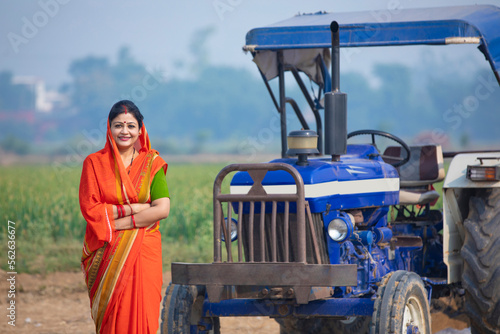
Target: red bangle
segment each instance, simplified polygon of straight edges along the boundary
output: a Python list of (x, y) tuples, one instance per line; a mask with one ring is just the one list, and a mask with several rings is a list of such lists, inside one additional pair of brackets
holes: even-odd
[(127, 204), (129, 207), (131, 211), (131, 215), (135, 214), (134, 213), (132, 208), (130, 204), (127, 203)]
[(134, 215), (131, 215), (132, 222), (133, 224), (133, 228), (136, 229), (137, 227), (136, 228), (136, 224), (135, 220)]
[(122, 218), (123, 216), (122, 209), (120, 204), (117, 204), (117, 206), (118, 218)]

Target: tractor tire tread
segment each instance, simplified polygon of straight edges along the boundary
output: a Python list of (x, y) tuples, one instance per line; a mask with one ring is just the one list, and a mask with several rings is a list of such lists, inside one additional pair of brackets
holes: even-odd
[(500, 203), (500, 189), (479, 189), (469, 201), (469, 215), (464, 222), (465, 232), (465, 238), (461, 253), (464, 260), (464, 268), (462, 278), (462, 284), (466, 292), (466, 312), (471, 319), (473, 333), (500, 333)]
[(420, 299), (424, 319), (420, 319), (425, 323), (425, 328), (419, 328), (424, 330), (423, 334), (430, 334), (430, 315), (429, 306), (427, 298), (427, 292), (419, 276), (416, 273), (399, 270), (388, 275), (383, 279), (377, 292), (372, 319), (372, 324), (370, 330), (370, 334), (391, 334), (400, 333), (403, 325), (401, 321), (407, 299), (409, 294)]

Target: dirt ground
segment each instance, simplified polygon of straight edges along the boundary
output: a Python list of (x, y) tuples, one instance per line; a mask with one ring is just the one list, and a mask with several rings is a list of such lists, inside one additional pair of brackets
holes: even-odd
[[(5, 271), (0, 271), (0, 306), (2, 310), (0, 320), (0, 333), (42, 333), (46, 334), (53, 333), (94, 333), (94, 326), (90, 314), (88, 297), (82, 274), (65, 272), (45, 275), (36, 275), (20, 274), (16, 275), (15, 314), (15, 327), (9, 325), (8, 310), (10, 300), (9, 293), (9, 277)], [(256, 334), (279, 333), (279, 327), (273, 319), (249, 317), (250, 318), (221, 318), (221, 333), (249, 333)], [(447, 328), (461, 330), (468, 327), (464, 316), (452, 320), (442, 313), (432, 313), (432, 319), (433, 333), (466, 333), (467, 331), (460, 332), (451, 330), (442, 331)], [(170, 280), (170, 273), (164, 273), (164, 291)]]

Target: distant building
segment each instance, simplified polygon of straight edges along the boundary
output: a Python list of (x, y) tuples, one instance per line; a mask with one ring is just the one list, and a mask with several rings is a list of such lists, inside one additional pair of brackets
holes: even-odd
[(31, 97), (33, 101), (27, 105), (31, 105), (36, 112), (50, 113), (56, 109), (60, 109), (66, 107), (69, 103), (68, 98), (64, 95), (54, 90), (47, 90), (45, 84), (43, 80), (37, 77), (31, 76), (14, 76), (12, 79), (12, 85), (23, 85), (28, 88), (29, 91), (32, 92)]
[(9, 71), (0, 72), (0, 142), (9, 136), (18, 137), (22, 132), (22, 140), (33, 143), (38, 143), (59, 138), (61, 132), (65, 131), (64, 117), (60, 116), (67, 116), (70, 103), (69, 97), (54, 90), (48, 90), (43, 79), (32, 76), (14, 76)]

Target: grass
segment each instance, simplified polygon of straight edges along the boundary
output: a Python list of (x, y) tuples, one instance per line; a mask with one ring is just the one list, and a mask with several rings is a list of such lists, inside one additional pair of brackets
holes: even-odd
[[(78, 197), (78, 191), (81, 168), (54, 169), (50, 166), (17, 166), (0, 168), (0, 245), (1, 254), (7, 254), (7, 224), (9, 220), (15, 222), (16, 234), (16, 268), (17, 272), (42, 273), (57, 271), (79, 271), (82, 243), (86, 224), (80, 212)], [(160, 224), (162, 233), (164, 262), (165, 269), (169, 268), (171, 261), (210, 262), (212, 258), (212, 190), (214, 178), (223, 166), (211, 164), (197, 165), (173, 165), (169, 166), (167, 175), (172, 207), (170, 216)], [(0, 267), (7, 271), (7, 256)]]

